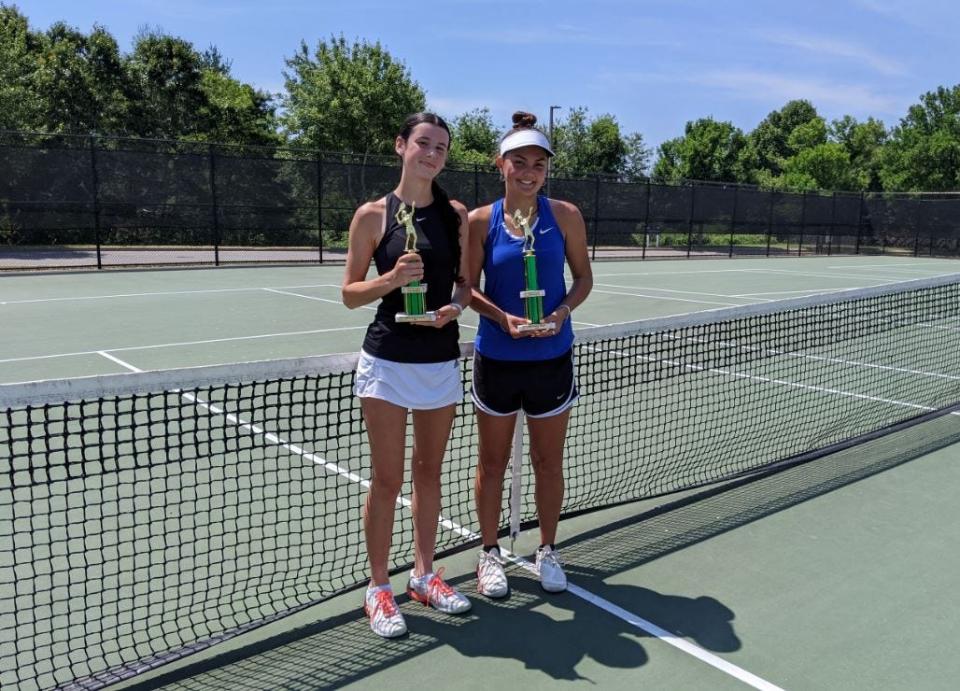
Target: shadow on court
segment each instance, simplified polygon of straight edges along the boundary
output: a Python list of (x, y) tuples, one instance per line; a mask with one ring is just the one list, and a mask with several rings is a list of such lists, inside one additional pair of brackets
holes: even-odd
[[(453, 579), (473, 600), (474, 609), (465, 616), (447, 616), (400, 599), (411, 634), (398, 640), (383, 641), (372, 635), (359, 609), (269, 638), (130, 687), (140, 690), (161, 688), (191, 690), (313, 689), (359, 682), (401, 663), (447, 647), (469, 658), (489, 658), (495, 669), (497, 660), (518, 660), (527, 669), (555, 680), (586, 680), (575, 669), (587, 657), (608, 668), (629, 670), (641, 667), (649, 661), (643, 642), (645, 633), (570, 594), (544, 595), (530, 575), (514, 567), (509, 572), (513, 592), (505, 601), (491, 601), (475, 594), (472, 578)], [(751, 644), (737, 638), (735, 612), (708, 594), (693, 599), (661, 593), (639, 586), (606, 583), (606, 579), (650, 561), (960, 442), (960, 417), (946, 416), (896, 434), (773, 474), (738, 481), (688, 497), (646, 513), (586, 532), (560, 545), (573, 583), (712, 652), (727, 653)], [(361, 601), (359, 590), (345, 596)]]

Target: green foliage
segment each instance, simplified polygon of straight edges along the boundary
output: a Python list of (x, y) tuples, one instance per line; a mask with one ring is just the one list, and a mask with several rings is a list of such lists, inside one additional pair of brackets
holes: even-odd
[[(778, 176), (783, 173), (783, 163), (797, 151), (790, 143), (790, 137), (797, 128), (819, 117), (813, 105), (805, 100), (789, 101), (781, 110), (771, 112), (747, 137), (747, 146), (742, 150), (740, 165), (752, 182), (756, 181), (760, 171), (766, 171), (773, 176)], [(801, 144), (802, 140), (793, 143)]]
[(14, 6), (0, 5), (0, 128), (47, 132), (121, 134), (166, 138), (181, 138), (243, 143), (279, 143), (272, 97), (230, 77), (230, 64), (213, 46), (201, 55), (187, 41), (147, 29), (140, 33), (130, 54), (122, 55), (113, 36), (99, 25), (86, 34), (59, 21), (44, 32), (30, 31), (26, 18)]
[(41, 117), (42, 105), (31, 88), (30, 77), (35, 69), (39, 37), (29, 29), (26, 17), (19, 12), (15, 6), (0, 4), (0, 128), (6, 129), (29, 128), (36, 127)]
[(363, 41), (349, 44), (342, 35), (318, 43), (312, 57), (306, 43), (301, 43), (300, 50), (285, 62), (288, 69), (284, 74), (287, 93), (283, 100), (285, 111), (282, 122), (288, 134), (302, 145), (330, 151), (348, 151), (362, 153), (388, 154), (393, 152), (396, 135), (401, 124), (408, 115), (426, 108), (424, 92), (401, 61), (395, 60), (379, 42), (373, 44)]
[(951, 88), (940, 87), (935, 91), (924, 94), (919, 103), (910, 107), (907, 114), (893, 130), (881, 156), (880, 176), (885, 189), (939, 191), (960, 189), (960, 84)]
[(741, 155), (747, 143), (743, 132), (728, 122), (719, 122), (710, 117), (686, 123), (684, 136), (664, 142), (659, 149), (659, 158), (653, 170), (653, 176), (656, 180), (676, 183), (683, 179), (711, 181), (732, 182), (744, 181), (745, 177), (741, 167)]
[(644, 146), (642, 135), (634, 134), (624, 137), (621, 133), (619, 124), (613, 115), (605, 114), (589, 120), (586, 107), (578, 107), (570, 110), (566, 119), (558, 122), (554, 127), (552, 144), (556, 155), (551, 164), (555, 175), (571, 175), (589, 173), (600, 173), (632, 180), (643, 179), (651, 152)]
[(488, 108), (478, 108), (463, 114), (454, 119), (451, 126), (453, 136), (449, 156), (449, 160), (454, 162), (487, 165), (491, 165), (497, 153), (497, 147), (501, 134), (494, 124)]
[(881, 187), (880, 170), (882, 152), (888, 137), (887, 131), (883, 123), (873, 118), (869, 118), (862, 123), (850, 116), (845, 116), (831, 123), (830, 138), (843, 146), (847, 152), (850, 160), (852, 178), (855, 182), (854, 190), (879, 191)]

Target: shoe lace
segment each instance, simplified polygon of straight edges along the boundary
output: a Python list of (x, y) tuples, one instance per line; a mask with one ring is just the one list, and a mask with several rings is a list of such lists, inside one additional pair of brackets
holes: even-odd
[(428, 597), (431, 599), (437, 599), (437, 596), (448, 597), (453, 596), (455, 591), (443, 580), (441, 576), (445, 568), (441, 568), (433, 575), (428, 584)]
[(383, 590), (377, 592), (375, 595), (376, 602), (375, 609), (380, 611), (387, 617), (391, 617), (397, 614), (397, 606), (392, 595), (389, 591)]
[(564, 564), (559, 554), (555, 550), (551, 550), (546, 552), (541, 553), (541, 561), (545, 561), (550, 563), (555, 566), (560, 567)]
[(481, 568), (488, 568), (492, 566), (502, 566), (502, 561), (495, 554), (488, 552), (481, 552), (480, 556)]

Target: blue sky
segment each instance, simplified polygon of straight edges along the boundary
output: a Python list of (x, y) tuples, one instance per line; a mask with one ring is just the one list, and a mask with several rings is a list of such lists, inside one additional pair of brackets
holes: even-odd
[(682, 134), (685, 121), (709, 115), (749, 131), (767, 114), (793, 98), (808, 98), (828, 120), (847, 114), (863, 119), (872, 116), (894, 126), (923, 92), (960, 83), (957, 30), (960, 26), (960, 3), (930, 0), (808, 0), (804, 2), (676, 0), (667, 1), (573, 0), (450, 0), (434, 2), (250, 0), (124, 0), (21, 0), (15, 3), (37, 29), (60, 20), (88, 32), (95, 22), (108, 28), (126, 52), (139, 28), (148, 25), (189, 40), (202, 49), (214, 43), (233, 64), (234, 76), (271, 92), (282, 91), (284, 62), (304, 39), (310, 47), (334, 33), (381, 42), (394, 57), (403, 61), (426, 92), (430, 108), (451, 117), (478, 106), (489, 106), (498, 125), (506, 126), (514, 109), (530, 110), (546, 124), (549, 105), (586, 106), (592, 114), (613, 113), (625, 132), (641, 132), (650, 146)]

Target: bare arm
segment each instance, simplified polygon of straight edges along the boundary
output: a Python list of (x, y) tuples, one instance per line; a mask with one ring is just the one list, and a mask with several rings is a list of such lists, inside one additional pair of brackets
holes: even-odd
[(573, 279), (570, 289), (562, 302), (544, 321), (555, 323), (558, 331), (564, 320), (570, 318), (572, 310), (579, 306), (588, 296), (593, 286), (592, 268), (589, 257), (585, 224), (579, 209), (574, 205), (564, 201), (550, 200), (551, 208), (565, 238), (565, 254)]
[(366, 280), (366, 275), (375, 250), (380, 240), (385, 204), (383, 200), (363, 204), (355, 213), (350, 225), (347, 256), (341, 293), (343, 302), (348, 308), (353, 309), (373, 302), (390, 292), (414, 280), (420, 280), (423, 276), (422, 260), (415, 254), (406, 254), (401, 256), (392, 270), (382, 275)]

